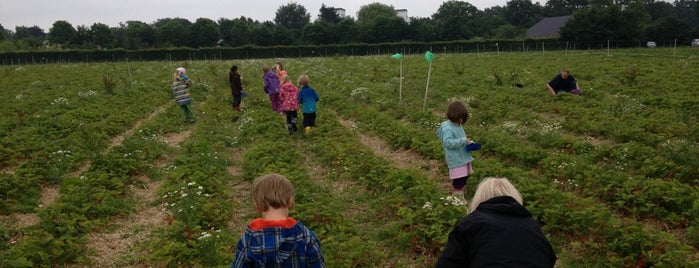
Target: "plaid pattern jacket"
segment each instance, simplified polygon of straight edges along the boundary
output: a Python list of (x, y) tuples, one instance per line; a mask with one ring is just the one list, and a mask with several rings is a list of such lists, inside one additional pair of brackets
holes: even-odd
[(238, 242), (236, 255), (231, 268), (250, 267), (293, 268), (303, 268), (307, 267), (316, 268), (320, 268), (325, 267), (324, 260), (321, 251), (320, 242), (313, 232), (301, 223), (292, 218), (288, 218), (284, 220), (266, 220), (259, 218), (252, 221), (248, 226), (244, 234)]

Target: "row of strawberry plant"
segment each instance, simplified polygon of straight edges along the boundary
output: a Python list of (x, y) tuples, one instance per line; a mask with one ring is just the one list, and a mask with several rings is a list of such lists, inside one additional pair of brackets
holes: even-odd
[[(181, 155), (175, 161), (162, 186), (165, 206), (173, 217), (168, 227), (155, 233), (142, 247), (149, 254), (143, 262), (164, 265), (221, 265), (232, 260), (231, 249), (240, 233), (232, 233), (226, 228), (231, 212), (229, 207), (248, 206), (247, 213), (231, 216), (250, 220), (256, 216), (248, 199), (240, 200), (225, 200), (231, 194), (224, 186), (247, 182), (264, 173), (282, 173), (294, 182), (296, 190), (296, 206), (291, 214), (318, 233), (322, 240), (328, 264), (344, 262), (339, 256), (347, 256), (348, 250), (343, 248), (344, 240), (332, 238), (338, 235), (331, 230), (340, 230), (344, 232), (359, 233), (356, 228), (348, 224), (332, 205), (333, 197), (329, 195), (328, 186), (317, 183), (309, 175), (300, 150), (292, 143), (303, 142), (301, 137), (289, 137), (278, 114), (269, 111), (267, 101), (259, 96), (245, 98), (244, 113), (234, 115), (236, 123), (228, 123), (231, 113), (223, 98), (210, 99), (201, 111), (208, 115), (197, 122), (197, 129), (183, 146)], [(235, 147), (245, 151), (241, 177), (224, 174), (231, 163), (222, 152), (231, 152)], [(360, 256), (367, 256), (373, 249), (370, 244), (364, 244), (360, 247), (351, 249), (357, 257), (348, 262), (358, 261)]]
[[(110, 138), (127, 130), (137, 119), (145, 117), (153, 111), (153, 107), (164, 102), (168, 97), (161, 91), (145, 90), (155, 82), (149, 81), (137, 82), (136, 88), (118, 87), (114, 92), (108, 93), (95, 88), (94, 80), (99, 81), (98, 67), (105, 64), (87, 66), (61, 66), (64, 75), (42, 77), (28, 84), (27, 79), (37, 79), (33, 72), (44, 73), (51, 66), (38, 66), (22, 67), (9, 73), (11, 78), (2, 81), (16, 81), (7, 86), (8, 90), (1, 93), (7, 98), (17, 100), (4, 108), (9, 110), (6, 117), (1, 118), (2, 132), (6, 134), (1, 140), (0, 149), (3, 153), (2, 164), (11, 169), (1, 174), (0, 195), (3, 201), (0, 205), (6, 212), (21, 211), (27, 212), (33, 211), (38, 203), (40, 185), (53, 184), (59, 182), (65, 173), (78, 168), (81, 164), (107, 148)], [(84, 75), (92, 75), (97, 77), (89, 78)], [(139, 71), (147, 69), (138, 67)]]
[[(472, 129), (478, 139), (481, 134), (487, 138), (488, 133), (499, 130), (530, 141), (525, 143), (504, 137), (511, 142), (501, 142), (497, 154), (510, 157), (514, 162), (526, 165), (530, 168), (538, 168), (541, 163), (550, 163), (556, 167), (561, 160), (546, 159), (549, 150), (559, 150), (570, 151), (574, 149), (582, 151), (583, 161), (578, 167), (565, 167), (569, 170), (592, 170), (584, 163), (591, 163), (592, 167), (602, 166), (614, 169), (613, 165), (621, 162), (631, 170), (638, 170), (639, 165), (645, 167), (647, 174), (674, 169), (679, 171), (695, 169), (693, 164), (682, 162), (673, 165), (670, 156), (685, 159), (694, 159), (691, 155), (694, 150), (684, 150), (687, 146), (673, 146), (672, 155), (662, 152), (653, 154), (655, 161), (647, 162), (650, 147), (635, 143), (618, 146), (611, 146), (593, 154), (595, 147), (591, 143), (568, 138), (561, 134), (563, 125), (541, 118), (538, 114), (530, 112), (526, 109), (509, 109), (499, 103), (521, 103), (523, 107), (533, 106), (537, 107), (558, 105), (563, 107), (578, 106), (572, 99), (563, 105), (557, 101), (543, 101), (531, 97), (532, 92), (519, 90), (498, 94), (475, 89), (461, 100), (473, 107), (475, 114), (470, 122), (474, 122), (484, 129)], [(644, 200), (654, 200), (657, 205), (652, 207), (645, 206), (632, 206), (632, 213), (642, 219), (650, 215), (662, 219), (675, 226), (683, 226), (693, 213), (685, 211), (686, 206), (690, 208), (695, 197), (682, 193), (691, 193), (692, 185), (688, 188), (677, 180), (666, 184), (655, 179), (651, 179), (657, 183), (642, 184), (646, 188), (643, 192), (652, 194)], [(328, 87), (341, 87), (336, 89), (350, 95), (353, 101), (361, 103), (368, 102), (375, 106), (382, 113), (386, 113), (399, 119), (407, 118), (422, 127), (433, 127), (440, 119), (431, 113), (415, 112), (414, 101), (397, 106), (393, 100), (395, 91), (384, 88), (390, 86), (383, 84), (374, 85), (372, 89), (361, 87), (353, 89), (347, 86), (355, 83), (360, 85), (381, 81), (385, 77), (357, 83), (347, 76), (344, 81), (338, 85), (333, 81), (328, 83)], [(413, 138), (395, 134), (387, 139), (402, 147), (423, 149), (426, 143), (420, 142), (407, 146)], [(436, 99), (448, 99), (460, 92), (460, 88), (451, 86), (449, 82), (444, 88), (433, 93)], [(606, 187), (609, 183), (598, 184), (598, 180), (592, 180), (582, 188), (593, 194), (601, 187), (612, 189), (627, 189), (630, 187)], [(640, 176), (633, 173), (623, 176), (606, 176), (604, 172), (595, 172), (596, 176), (613, 177), (618, 184), (632, 185), (625, 178)], [(614, 192), (607, 200), (613, 204), (618, 204), (623, 192)], [(531, 150), (529, 145), (510, 146), (516, 144), (528, 144), (533, 141), (544, 149)], [(682, 198), (668, 197), (667, 192), (676, 194)], [(631, 157), (642, 160), (628, 164)], [(625, 205), (634, 200), (621, 199)], [(582, 106), (588, 106), (587, 95)], [(388, 130), (389, 126), (383, 126), (381, 132)], [(567, 182), (570, 178), (555, 178)], [(487, 105), (488, 109), (478, 109)], [(558, 171), (549, 168), (549, 172)], [(631, 188), (638, 188), (637, 183)], [(632, 153), (622, 153), (626, 150)], [(462, 82), (458, 78), (454, 81)]]
[[(386, 111), (374, 112), (374, 108), (364, 105), (357, 105), (356, 103), (348, 105), (347, 97), (336, 95), (338, 101), (332, 103), (333, 106), (340, 107), (344, 113), (350, 114), (352, 117), (359, 116), (358, 121), (366, 123), (370, 127), (376, 127), (377, 131), (375, 133), (385, 136), (387, 140), (393, 141), (396, 136), (412, 137), (413, 138), (430, 136), (432, 129), (429, 130), (429, 134), (425, 135), (425, 131), (408, 126), (404, 123), (398, 122), (390, 118)], [(671, 243), (677, 247), (682, 252), (691, 251), (681, 244), (676, 242), (673, 237), (665, 236), (660, 241), (664, 243)], [(526, 150), (526, 146), (520, 149), (525, 149), (525, 151), (510, 153), (513, 158), (529, 155), (536, 151)], [(579, 226), (566, 221), (568, 220), (561, 217), (562, 222), (558, 222), (550, 226)], [(591, 228), (605, 221), (593, 219), (586, 219), (591, 224), (582, 227)], [(627, 253), (636, 249), (628, 248), (618, 248), (618, 252), (623, 253)], [(545, 180), (537, 180), (540, 184), (549, 186), (551, 182)], [(429, 143), (429, 140), (422, 140), (417, 142), (418, 146), (424, 144)], [(557, 198), (560, 199), (573, 199), (572, 196), (567, 196), (564, 192), (562, 197)], [(600, 209), (594, 203), (587, 201), (592, 205), (590, 209)], [(485, 145), (488, 146), (488, 142), (483, 135)], [(565, 213), (565, 211), (554, 211), (552, 212)], [(668, 254), (672, 255), (675, 251), (669, 251)], [(392, 132), (384, 131), (387, 129), (392, 129)], [(533, 154), (535, 155), (544, 156), (544, 154)], [(632, 242), (632, 237), (627, 242)], [(647, 244), (652, 247), (655, 244)], [(511, 146), (506, 146), (512, 150)], [(631, 261), (627, 259), (621, 261)], [(514, 143), (505, 143), (509, 145)], [(559, 193), (557, 190), (553, 193)], [(566, 203), (571, 202), (566, 200)], [(532, 177), (532, 175), (525, 177)]]
[(222, 266), (230, 263), (234, 253), (231, 249), (238, 234), (228, 228), (229, 222), (234, 217), (243, 217), (247, 215), (233, 215), (234, 207), (241, 207), (242, 200), (230, 200), (232, 182), (239, 179), (227, 171), (233, 163), (231, 154), (247, 146), (241, 143), (239, 125), (231, 123), (233, 112), (227, 103), (226, 87), (224, 76), (226, 68), (215, 62), (195, 62), (203, 69), (195, 79), (195, 83), (208, 83), (209, 89), (206, 95), (195, 98), (195, 103), (205, 103), (195, 106), (197, 120), (189, 137), (181, 143), (171, 164), (163, 169), (163, 179), (159, 192), (162, 198), (159, 202), (168, 213), (167, 227), (155, 229), (144, 241), (135, 246), (143, 253), (134, 261), (151, 265), (172, 267), (181, 266)]
[[(167, 145), (158, 134), (150, 131), (146, 124), (136, 134), (124, 140), (123, 144), (95, 157), (89, 170), (76, 177), (65, 178), (61, 183), (60, 196), (55, 203), (39, 210), (40, 224), (16, 230), (20, 243), (8, 246), (2, 254), (9, 267), (51, 266), (78, 263), (89, 264), (88, 253), (85, 249), (88, 233), (102, 230), (108, 226), (110, 218), (119, 215), (125, 215), (131, 213), (133, 203), (129, 186), (143, 183), (138, 177), (144, 175), (156, 175), (158, 171), (153, 168), (153, 162), (168, 150)], [(157, 118), (168, 123), (164, 116), (173, 116), (174, 108)]]
[[(5, 264), (11, 267), (20, 267), (40, 265), (50, 266), (77, 263), (90, 264), (86, 249), (87, 233), (103, 230), (109, 226), (109, 222), (112, 217), (131, 213), (133, 209), (130, 186), (145, 183), (138, 178), (144, 175), (155, 178), (160, 175), (158, 169), (154, 167), (154, 162), (169, 150), (162, 135), (175, 130), (179, 126), (183, 126), (175, 106), (174, 105), (152, 119), (145, 122), (128, 137), (120, 145), (92, 156), (90, 169), (76, 177), (67, 177), (61, 181), (60, 198), (53, 204), (39, 211), (40, 224), (13, 231), (21, 238), (19, 243), (4, 247)], [(199, 93), (194, 96), (204, 96)], [(15, 175), (22, 175), (21, 171)]]

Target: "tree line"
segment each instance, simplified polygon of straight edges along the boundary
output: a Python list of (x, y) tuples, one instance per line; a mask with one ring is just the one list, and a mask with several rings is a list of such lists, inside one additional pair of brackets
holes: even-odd
[(317, 17), (312, 22), (310, 14), (304, 6), (294, 3), (280, 6), (277, 10), (274, 20), (261, 22), (243, 16), (233, 19), (221, 18), (216, 21), (208, 18), (200, 18), (193, 22), (182, 18), (163, 18), (151, 23), (139, 21), (128, 21), (113, 28), (99, 22), (89, 26), (80, 25), (75, 27), (65, 20), (55, 21), (48, 32), (37, 26), (17, 26), (13, 32), (0, 26), (0, 52), (29, 50), (88, 49), (126, 49), (130, 50), (187, 47), (191, 48), (257, 46), (320, 45), (366, 43), (417, 42), (431, 42), (461, 40), (524, 39), (527, 29), (543, 18), (568, 15), (572, 16), (560, 30), (561, 41), (582, 42), (619, 40), (640, 42), (646, 40), (676, 40), (683, 42), (699, 37), (699, 0), (676, 0), (672, 3), (652, 0), (549, 0), (543, 5), (526, 0), (510, 0), (503, 6), (496, 6), (480, 10), (468, 2), (449, 0), (441, 4), (437, 11), (428, 18), (412, 17), (407, 20), (398, 16), (393, 6), (383, 4), (378, 2), (362, 6), (357, 13), (356, 19), (350, 16), (342, 17), (331, 7), (321, 6)]

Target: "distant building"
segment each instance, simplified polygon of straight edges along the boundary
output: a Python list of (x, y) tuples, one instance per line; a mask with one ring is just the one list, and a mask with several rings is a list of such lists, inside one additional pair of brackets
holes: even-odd
[(561, 16), (555, 17), (544, 18), (528, 29), (526, 33), (526, 37), (535, 38), (549, 37), (553, 37), (557, 38), (560, 37), (560, 30), (571, 17), (572, 16)]
[(344, 18), (346, 17), (346, 13), (345, 9), (341, 8), (334, 8), (334, 10), (336, 14), (339, 18)]
[(395, 11), (397, 16), (401, 18), (406, 22), (409, 22), (408, 12), (407, 9), (396, 9)]

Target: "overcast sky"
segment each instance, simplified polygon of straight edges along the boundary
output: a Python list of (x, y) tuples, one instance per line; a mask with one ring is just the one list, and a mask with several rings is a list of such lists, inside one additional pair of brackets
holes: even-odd
[[(362, 6), (376, 2), (392, 6), (396, 9), (408, 9), (408, 17), (429, 17), (437, 11), (439, 7), (446, 0), (308, 0), (286, 1), (260, 0), (192, 0), (188, 1), (180, 0), (0, 0), (0, 24), (6, 29), (14, 31), (16, 26), (39, 26), (47, 33), (56, 20), (65, 20), (75, 27), (82, 25), (88, 27), (95, 23), (102, 23), (114, 27), (123, 22), (133, 20), (150, 23), (163, 18), (185, 18), (194, 23), (198, 18), (208, 18), (216, 21), (220, 18), (234, 19), (243, 16), (260, 21), (273, 21), (279, 7), (294, 2), (305, 7), (311, 16), (311, 21), (315, 20), (322, 4), (332, 7), (345, 9), (347, 15), (356, 19), (356, 13)], [(482, 10), (494, 6), (504, 6), (508, 0), (471, 0), (467, 2)], [(545, 1), (532, 1), (533, 4), (539, 2), (543, 5)]]

